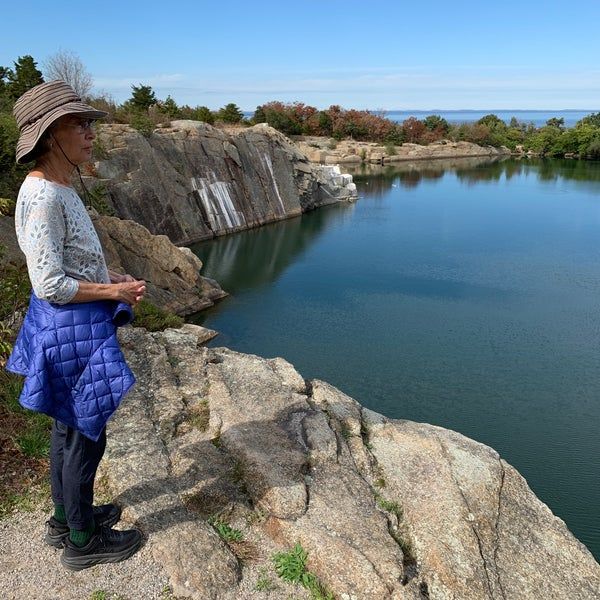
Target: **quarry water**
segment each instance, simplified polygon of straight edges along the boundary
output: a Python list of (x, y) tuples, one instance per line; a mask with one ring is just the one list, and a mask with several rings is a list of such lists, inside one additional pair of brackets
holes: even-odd
[(403, 163), (396, 167), (354, 171), (360, 197), (357, 202), (324, 207), (300, 217), (195, 245), (192, 249), (204, 261), (203, 274), (215, 278), (231, 296), (190, 320), (221, 332), (210, 344), (268, 357), (283, 356), (305, 377), (327, 380), (366, 406), (391, 417), (426, 422), (455, 430), (494, 448), (524, 475), (533, 490), (600, 559), (600, 163), (578, 161), (508, 160), (497, 162), (463, 159), (454, 161)]

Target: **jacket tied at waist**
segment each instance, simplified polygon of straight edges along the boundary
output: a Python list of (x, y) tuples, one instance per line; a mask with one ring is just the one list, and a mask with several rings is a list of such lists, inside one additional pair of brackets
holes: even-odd
[(116, 336), (116, 328), (133, 321), (133, 310), (128, 304), (105, 300), (84, 303), (56, 304), (39, 299), (32, 292), (27, 313), (6, 366), (7, 370), (25, 376), (24, 386), (18, 402), (25, 408), (43, 413), (77, 430), (90, 439), (97, 441), (108, 420), (118, 407), (122, 399), (135, 382), (135, 377), (127, 365)]

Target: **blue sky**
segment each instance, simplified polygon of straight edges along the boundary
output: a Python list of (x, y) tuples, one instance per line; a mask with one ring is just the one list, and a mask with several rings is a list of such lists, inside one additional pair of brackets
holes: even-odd
[(333, 104), (362, 109), (600, 109), (600, 34), (600, 1), (583, 0), (576, 2), (506, 0), (502, 3), (464, 1), (424, 2), (333, 0), (191, 2), (107, 1), (101, 3), (31, 2), (5, 3), (1, 10), (0, 65), (11, 66), (16, 57), (30, 53), (39, 64), (61, 48), (78, 54), (95, 80), (95, 88), (121, 101), (129, 98), (132, 84), (150, 84), (161, 99), (170, 94), (178, 103), (218, 108), (231, 101), (247, 111), (269, 100), (300, 101), (322, 108)]

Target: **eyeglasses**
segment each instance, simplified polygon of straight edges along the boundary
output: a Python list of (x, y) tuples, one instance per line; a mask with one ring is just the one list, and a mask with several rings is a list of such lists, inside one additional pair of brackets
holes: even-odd
[(70, 124), (74, 128), (75, 128), (78, 133), (81, 134), (85, 133), (90, 130), (93, 130), (95, 125), (95, 120), (91, 119), (82, 119), (78, 121), (80, 122)]

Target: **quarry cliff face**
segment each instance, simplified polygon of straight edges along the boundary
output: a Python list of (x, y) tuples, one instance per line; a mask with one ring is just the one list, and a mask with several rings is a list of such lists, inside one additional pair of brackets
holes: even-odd
[(127, 125), (114, 124), (99, 126), (96, 143), (95, 162), (87, 168), (87, 183), (121, 218), (133, 220), (145, 226), (151, 233), (167, 235), (174, 244), (183, 245), (298, 215), (319, 206), (356, 198), (356, 189), (351, 176), (342, 174), (337, 166), (312, 164), (284, 134), (266, 125), (259, 125), (246, 129), (229, 132), (196, 121), (173, 121), (170, 125), (145, 136)]

